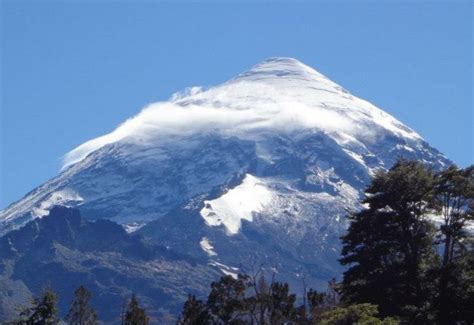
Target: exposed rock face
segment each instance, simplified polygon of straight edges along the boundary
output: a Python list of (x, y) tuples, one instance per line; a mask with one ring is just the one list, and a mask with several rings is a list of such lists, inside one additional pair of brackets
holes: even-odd
[[(93, 304), (98, 308), (101, 319), (110, 322), (119, 321), (124, 298), (138, 291), (142, 301), (149, 309), (153, 318), (166, 319), (170, 311), (173, 318), (178, 312), (181, 303), (189, 292), (200, 293), (208, 289), (206, 284), (219, 276), (219, 272), (207, 265), (207, 261), (175, 252), (165, 247), (148, 243), (139, 236), (129, 234), (119, 225), (108, 220), (88, 221), (81, 216), (79, 210), (60, 207), (54, 207), (48, 216), (32, 221), (19, 230), (15, 230), (0, 238), (0, 287), (4, 288), (0, 297), (1, 319), (5, 320), (14, 317), (19, 306), (26, 305), (31, 292), (38, 293), (46, 286), (51, 286), (60, 294), (60, 311), (66, 313), (74, 291), (80, 284), (86, 285), (94, 294)], [(192, 278), (188, 277), (190, 273), (194, 274)]]

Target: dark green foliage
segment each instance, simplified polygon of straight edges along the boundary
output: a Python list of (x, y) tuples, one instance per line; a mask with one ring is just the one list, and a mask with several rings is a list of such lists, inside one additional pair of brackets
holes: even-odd
[(315, 290), (311, 289), (307, 292), (306, 297), (306, 306), (301, 306), (305, 308), (304, 309), (304, 317), (298, 319), (298, 324), (319, 324), (323, 313), (336, 307), (340, 305), (339, 289), (335, 279), (333, 279), (328, 282), (328, 288), (326, 292), (319, 292)]
[(315, 290), (311, 289), (310, 289), (307, 294), (307, 302), (309, 311), (309, 315), (306, 317), (308, 317), (312, 320), (317, 320), (324, 309), (325, 311), (327, 297), (325, 293), (320, 293)]
[(58, 311), (57, 307), (58, 299), (57, 295), (52, 289), (46, 288), (40, 296), (34, 298), (32, 302), (32, 306), (23, 310), (20, 315), (20, 320), (13, 323), (20, 324), (31, 325), (35, 324), (40, 325), (50, 325), (59, 323)]
[[(472, 232), (467, 231), (467, 226), (474, 221), (474, 166), (462, 170), (454, 166), (435, 174), (418, 162), (400, 160), (390, 171), (378, 173), (366, 191), (366, 197), (363, 202), (368, 206), (361, 211), (350, 216), (351, 224), (346, 235), (343, 237), (342, 264), (349, 265), (349, 269), (345, 272), (342, 287), (344, 302), (354, 304), (367, 303), (378, 304), (382, 315), (400, 315), (406, 323), (429, 324), (470, 324), (474, 322), (474, 257)], [(436, 214), (441, 222), (434, 224), (431, 218)]]
[(96, 311), (90, 306), (91, 294), (88, 289), (81, 285), (74, 293), (74, 299), (72, 303), (69, 311), (66, 317), (66, 321), (71, 325), (93, 325), (98, 324)]
[(438, 296), (435, 300), (435, 304), (440, 324), (449, 324), (455, 322), (464, 322), (469, 324), (474, 322), (474, 285), (472, 241), (466, 228), (466, 223), (474, 221), (474, 167), (472, 166), (463, 170), (452, 166), (446, 170), (436, 175), (435, 192), (438, 211), (442, 218), (442, 223), (439, 230), (440, 241), (443, 248), (442, 261), (437, 271), (439, 278)]
[(414, 318), (425, 307), (424, 303), (432, 293), (427, 277), (427, 270), (435, 261), (435, 252), (432, 244), (433, 228), (426, 216), (432, 211), (434, 175), (422, 165), (416, 162), (401, 160), (387, 172), (378, 173), (366, 191), (366, 196), (363, 202), (368, 207), (350, 216), (351, 224), (347, 233), (343, 238), (343, 246), (341, 264), (351, 266), (344, 274), (342, 289), (345, 303), (367, 303), (378, 304), (382, 315), (399, 315), (409, 312)]
[(296, 312), (294, 304), (296, 300), (296, 295), (289, 293), (289, 287), (287, 283), (282, 283), (276, 282), (271, 285), (271, 303), (272, 301), (270, 319), (272, 324), (283, 324), (290, 321), (294, 320), (296, 317)]
[(214, 321), (218, 322), (222, 322), (225, 324), (236, 324), (238, 319), (245, 313), (247, 302), (245, 298), (245, 293), (248, 287), (249, 277), (241, 274), (236, 280), (230, 275), (222, 277), (219, 282), (213, 282), (211, 285), (211, 292), (209, 295), (207, 302), (208, 307)]
[(265, 280), (264, 275), (252, 277), (245, 275), (239, 275), (238, 277), (224, 276), (217, 282), (212, 283), (211, 290), (206, 304), (190, 295), (184, 306), (178, 324), (184, 325), (227, 324), (298, 324), (302, 325), (319, 324), (319, 318), (324, 311), (334, 307), (330, 302), (336, 299), (334, 290), (335, 280), (329, 283), (328, 293), (320, 293), (311, 289), (307, 293), (307, 298), (301, 306), (295, 306), (296, 300), (296, 295), (291, 293), (289, 285), (285, 283), (272, 281), (269, 285)]
[(247, 305), (249, 310), (250, 320), (251, 323), (261, 324), (276, 323), (282, 323), (296, 319), (297, 315), (297, 309), (294, 307), (295, 295), (289, 293), (289, 287), (286, 283), (274, 282), (268, 284), (262, 274), (257, 281), (253, 281), (249, 283), (254, 295), (247, 298)]
[(144, 308), (140, 308), (138, 300), (135, 295), (133, 295), (128, 305), (127, 309), (123, 318), (123, 324), (126, 325), (146, 325), (149, 323), (149, 319)]
[(464, 252), (457, 257), (456, 261), (452, 263), (448, 266), (439, 268), (440, 285), (439, 292), (435, 300), (434, 305), (440, 324), (451, 324), (455, 323), (464, 324), (474, 324), (474, 254), (471, 246), (470, 252)]
[(205, 324), (210, 323), (210, 315), (207, 309), (207, 306), (203, 304), (202, 300), (197, 300), (194, 295), (189, 295), (187, 300), (184, 305), (182, 313), (178, 321), (179, 325)]
[(229, 275), (222, 277), (219, 281), (211, 283), (211, 291), (205, 304), (201, 301), (190, 295), (184, 306), (183, 311), (177, 324), (246, 324), (246, 320), (249, 319), (249, 310), (252, 299), (246, 296), (246, 292), (250, 288), (251, 284), (249, 276), (245, 275), (239, 275), (237, 279)]
[(355, 324), (362, 325), (394, 325), (399, 324), (399, 321), (394, 318), (388, 318), (382, 319), (378, 318), (378, 311), (376, 305), (366, 303), (362, 304), (351, 305), (347, 307), (337, 307), (323, 313), (318, 324), (323, 325), (351, 325)]
[(307, 292), (305, 304), (295, 307), (296, 295), (290, 293), (290, 288), (287, 283), (275, 282), (267, 284), (263, 275), (256, 280), (246, 275), (240, 275), (237, 279), (227, 276), (222, 277), (219, 281), (212, 284), (212, 289), (206, 304), (190, 295), (184, 306), (178, 325), (219, 325), (223, 324), (274, 325), (316, 325), (320, 324), (331, 325), (350, 325), (354, 324), (379, 325), (395, 325), (400, 323), (392, 318), (382, 319), (378, 317), (377, 305), (363, 304), (347, 306), (336, 305), (332, 304), (338, 301), (338, 297), (335, 280), (330, 280), (327, 293), (320, 293), (311, 289)]
[(456, 255), (466, 249), (461, 241), (469, 235), (465, 227), (467, 223), (474, 220), (474, 165), (463, 170), (451, 165), (450, 168), (436, 175), (435, 188), (435, 193), (438, 205), (438, 208), (443, 220), (440, 229), (442, 237), (443, 249), (443, 256), (442, 265), (445, 266), (451, 263), (456, 259)]

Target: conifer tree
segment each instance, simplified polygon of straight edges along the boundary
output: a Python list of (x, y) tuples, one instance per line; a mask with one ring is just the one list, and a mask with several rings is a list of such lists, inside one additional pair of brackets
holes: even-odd
[(89, 290), (85, 286), (81, 286), (75, 290), (74, 295), (74, 299), (72, 303), (69, 311), (66, 317), (66, 319), (70, 325), (93, 325), (98, 324), (96, 311), (90, 306), (91, 294)]
[(426, 217), (432, 212), (433, 192), (433, 173), (418, 162), (400, 160), (387, 172), (379, 172), (366, 190), (363, 202), (367, 207), (349, 216), (351, 223), (347, 233), (343, 238), (343, 245), (341, 263), (349, 266), (343, 277), (342, 289), (343, 297), (346, 303), (367, 303), (378, 304), (382, 316), (398, 315), (409, 312), (414, 319), (425, 315), (426, 302), (432, 294), (430, 282), (426, 278), (428, 267), (434, 263), (435, 255), (433, 244), (433, 227)]
[(149, 318), (146, 314), (146, 313), (145, 309), (141, 308), (139, 305), (138, 298), (137, 300), (136, 295), (132, 295), (132, 297), (129, 303), (126, 311), (124, 317), (123, 321), (124, 325), (147, 325), (149, 322)]

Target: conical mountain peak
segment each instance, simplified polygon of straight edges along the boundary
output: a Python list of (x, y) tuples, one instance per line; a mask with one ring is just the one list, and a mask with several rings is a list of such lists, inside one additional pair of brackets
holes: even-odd
[[(31, 211), (31, 217), (42, 215), (49, 207), (59, 203), (86, 205), (101, 195), (107, 196), (116, 190), (108, 187), (116, 181), (125, 189), (135, 181), (119, 177), (108, 172), (127, 161), (135, 168), (138, 163), (165, 171), (168, 160), (181, 157), (179, 152), (194, 149), (196, 153), (214, 146), (221, 146), (221, 141), (241, 141), (246, 144), (253, 143), (257, 157), (247, 157), (249, 161), (267, 161), (270, 166), (277, 166), (282, 152), (297, 152), (296, 148), (281, 148), (275, 153), (274, 148), (281, 138), (296, 142), (312, 136), (310, 149), (305, 149), (297, 159), (312, 153), (324, 152), (327, 157), (338, 156), (341, 161), (349, 160), (363, 170), (366, 176), (375, 168), (391, 166), (395, 157), (406, 156), (421, 157), (427, 161), (443, 160), (423, 140), (419, 135), (396, 119), (370, 103), (350, 94), (341, 87), (310, 67), (293, 58), (275, 57), (267, 59), (227, 82), (205, 90), (196, 87), (172, 97), (169, 101), (153, 103), (109, 133), (85, 142), (65, 155), (63, 172), (47, 186), (42, 186), (21, 200), (0, 212), (0, 234), (11, 228), (22, 224), (29, 219), (21, 216)], [(96, 194), (91, 178), (81, 179), (80, 185), (70, 186), (69, 178), (74, 178), (92, 166), (105, 174), (101, 177), (104, 193)], [(116, 217), (135, 222), (135, 218), (144, 218), (139, 210), (129, 219), (126, 209)], [(162, 191), (172, 193), (172, 189), (158, 189), (155, 197), (160, 197)], [(206, 136), (220, 140), (212, 144), (207, 143)], [(161, 180), (168, 171), (154, 177)], [(327, 161), (324, 170), (333, 163)], [(268, 173), (277, 173), (269, 167)], [(241, 175), (245, 169), (235, 172)], [(258, 192), (266, 197), (267, 192)]]
[(276, 79), (280, 78), (285, 79), (307, 79), (309, 80), (317, 78), (326, 78), (326, 77), (309, 66), (294, 58), (286, 57), (271, 57), (257, 64), (247, 71), (240, 74), (232, 80), (247, 80), (254, 81), (270, 79)]
[(336, 132), (346, 134), (362, 143), (389, 134), (411, 140), (420, 140), (420, 136), (388, 114), (373, 105), (350, 94), (341, 87), (312, 68), (293, 58), (276, 57), (265, 60), (243, 73), (223, 84), (204, 90), (197, 87), (174, 96), (168, 101), (151, 104), (134, 117), (125, 122), (112, 132), (84, 143), (67, 154), (65, 158), (65, 167), (80, 161), (93, 152), (108, 144), (124, 141), (139, 143), (159, 144), (169, 138), (197, 135), (207, 132), (212, 132), (223, 135), (250, 138), (258, 138), (262, 130), (286, 134), (296, 131), (317, 130), (332, 133)]
[[(11, 252), (12, 274), (7, 280), (18, 279), (28, 283), (40, 283), (59, 267), (64, 278), (90, 284), (104, 297), (113, 297), (120, 308), (121, 301), (115, 292), (127, 292), (137, 289), (136, 283), (141, 283), (143, 298), (150, 302), (150, 310), (166, 311), (174, 305), (181, 307), (184, 287), (198, 294), (220, 274), (236, 276), (249, 258), (268, 267), (293, 286), (301, 285), (301, 274), (305, 274), (307, 283), (314, 287), (340, 275), (339, 254), (340, 238), (347, 226), (346, 213), (360, 209), (359, 201), (372, 175), (382, 168), (389, 168), (401, 157), (430, 164), (436, 169), (450, 164), (448, 160), (400, 122), (373, 105), (346, 92), (339, 86), (303, 63), (291, 58), (271, 58), (256, 65), (232, 80), (208, 89), (193, 88), (166, 101), (151, 104), (110, 133), (84, 143), (65, 156), (65, 167), (61, 173), (0, 212), (0, 245), (0, 253)], [(80, 231), (73, 232), (79, 240), (64, 242), (60, 233), (49, 229), (63, 229), (61, 216), (54, 212), (42, 222), (35, 222), (23, 232), (9, 232), (35, 218), (47, 215), (54, 205), (77, 207), (84, 219)], [(46, 245), (16, 245), (14, 238), (27, 238), (23, 234), (35, 234), (28, 229), (41, 229), (42, 237), (61, 244), (53, 251)], [(28, 256), (41, 256), (41, 272), (33, 272), (36, 277), (24, 279), (23, 268), (35, 268), (37, 261)], [(107, 304), (99, 310), (109, 324), (117, 317)], [(128, 236), (112, 222), (94, 221), (104, 218), (120, 223), (128, 231), (137, 232), (138, 236)], [(108, 278), (123, 279), (110, 289)], [(193, 275), (192, 285), (186, 281), (190, 271)], [(162, 303), (164, 297), (162, 288), (166, 288), (166, 302)], [(314, 265), (321, 265), (320, 272), (315, 272)], [(58, 287), (69, 281), (57, 280)], [(143, 238), (146, 245), (133, 239)], [(20, 247), (28, 247), (24, 254)]]

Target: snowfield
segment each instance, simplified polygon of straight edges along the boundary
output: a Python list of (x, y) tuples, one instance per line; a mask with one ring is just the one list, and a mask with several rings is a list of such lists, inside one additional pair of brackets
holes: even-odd
[(262, 212), (272, 201), (273, 194), (261, 180), (249, 174), (247, 174), (240, 185), (230, 190), (219, 198), (208, 201), (204, 201), (205, 207), (199, 212), (209, 226), (215, 226), (224, 225), (228, 234), (236, 234), (240, 229), (242, 219), (252, 221), (254, 212)]

